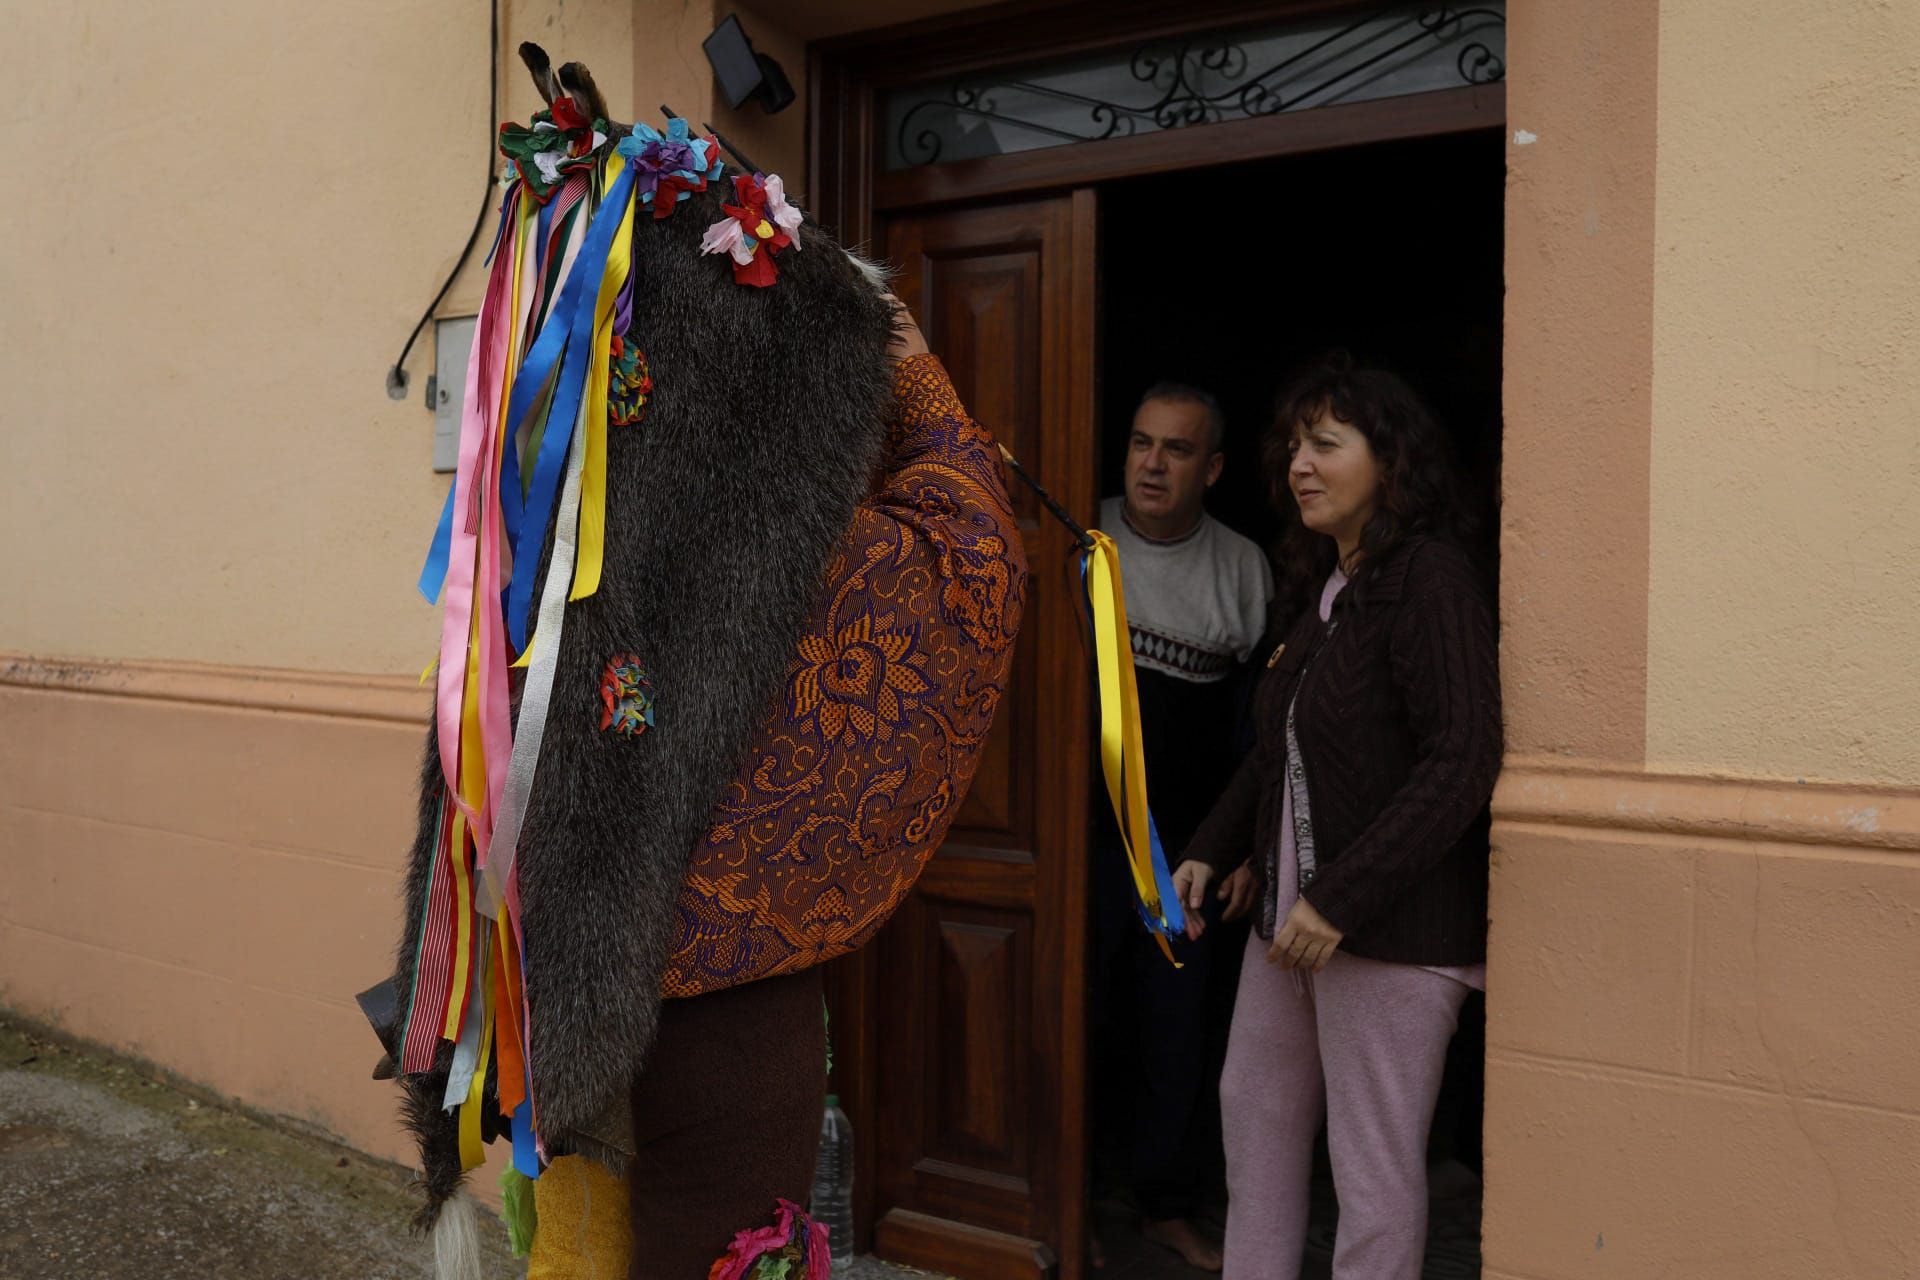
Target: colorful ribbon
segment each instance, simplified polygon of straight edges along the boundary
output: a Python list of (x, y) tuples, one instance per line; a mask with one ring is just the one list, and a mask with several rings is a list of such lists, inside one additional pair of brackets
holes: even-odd
[[(619, 170), (604, 201), (594, 214), (579, 256), (560, 290), (559, 298), (513, 384), (508, 413), (508, 432), (516, 431), (538, 396), (554, 378), (545, 431), (541, 439), (517, 546), (507, 605), (508, 633), (516, 652), (525, 648), (533, 582), (539, 570), (539, 555), (557, 502), (563, 467), (579, 405), (585, 395), (594, 353), (594, 334), (612, 242), (618, 229), (626, 226), (630, 241), (634, 171), (617, 152), (608, 161), (609, 173)], [(596, 522), (595, 539), (604, 527), (604, 458), (602, 454), (600, 485), (589, 489), (583, 519)]]
[[(687, 140), (684, 122), (667, 139), (649, 130), (588, 155), (582, 131), (563, 148), (537, 116), (534, 129), (511, 138), (519, 152), (501, 212), (469, 363), (457, 469), (419, 580), (421, 593), (444, 607), (435, 681), (442, 799), (401, 1055), (404, 1072), (430, 1071), (446, 1041), (454, 1045), (443, 1104), (457, 1115), (462, 1164), (479, 1164), (485, 1085), (491, 1073), (519, 1172), (536, 1178), (547, 1159), (528, 1067), (530, 1034), (517, 880), (517, 849), (544, 738), (568, 602), (596, 592), (604, 560), (610, 364), (615, 337), (630, 324), (635, 304), (631, 244), (636, 218), (650, 196), (657, 217), (721, 172), (710, 139)], [(531, 619), (532, 592), (549, 528), (555, 538), (536, 618)], [(516, 724), (510, 697), (509, 668), (527, 667)]]
[(1081, 569), (1094, 636), (1100, 713), (1099, 740), (1102, 773), (1109, 799), (1116, 816), (1141, 915), (1166, 958), (1177, 965), (1167, 938), (1185, 930), (1184, 915), (1148, 805), (1138, 693), (1118, 552), (1110, 536), (1090, 530), (1091, 545), (1082, 554)]

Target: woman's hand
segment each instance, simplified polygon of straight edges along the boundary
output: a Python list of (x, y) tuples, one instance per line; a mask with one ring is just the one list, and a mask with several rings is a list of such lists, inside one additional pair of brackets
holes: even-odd
[(925, 338), (909, 310), (893, 294), (889, 293), (884, 297), (895, 308), (893, 337), (888, 352), (890, 357), (896, 360), (930, 352)]
[(1285, 969), (1309, 968), (1317, 972), (1323, 968), (1343, 938), (1342, 932), (1333, 926), (1305, 898), (1296, 901), (1275, 936), (1267, 958)]
[(1172, 875), (1174, 889), (1184, 910), (1186, 935), (1191, 940), (1197, 940), (1204, 931), (1205, 925), (1201, 912), (1205, 902), (1206, 888), (1214, 873), (1211, 866), (1198, 860), (1190, 859), (1181, 863)]
[(1225, 878), (1217, 894), (1218, 898), (1226, 904), (1222, 917), (1226, 921), (1236, 920), (1247, 914), (1256, 900), (1258, 893), (1258, 882), (1253, 871), (1252, 863), (1248, 861)]

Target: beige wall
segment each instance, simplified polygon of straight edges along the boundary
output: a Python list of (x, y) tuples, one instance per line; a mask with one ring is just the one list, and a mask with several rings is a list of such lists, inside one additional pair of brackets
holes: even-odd
[(1920, 266), (1920, 4), (1691, 0), (1661, 6), (1653, 465), (1647, 719), (1649, 764), (1658, 769), (1920, 784)]
[[(431, 471), (432, 420), (421, 399), (434, 360), (431, 325), (413, 348), (409, 399), (388, 400), (384, 374), (472, 227), (488, 133), (485, 11), (455, 1), (142, 7), (84, 1), (21, 8), (0, 48), (11, 119), (84, 138), (84, 180), (33, 179), (0, 244), (0, 367), (10, 391), (0, 449), (0, 598), (0, 652), (173, 660), (384, 674), (418, 672), (431, 655), (437, 623), (411, 586), (448, 479)], [(776, 116), (717, 104), (700, 40), (731, 10), (805, 92), (805, 44), (788, 19), (813, 29), (856, 21), (855, 5), (745, 8), (714, 0), (507, 0), (501, 34), (501, 117), (525, 120), (540, 104), (514, 50), (524, 38), (589, 65), (616, 112), (658, 122), (660, 102), (725, 130), (760, 163), (803, 182), (805, 101)], [(480, 300), (484, 238), (440, 314), (472, 314)]]
[[(16, 119), (70, 139), (71, 178), (33, 177), (0, 242), (0, 364), (9, 392), (0, 468), (0, 599), (0, 652), (153, 658), (368, 673), (418, 672), (431, 654), (436, 621), (410, 587), (448, 481), (431, 470), (432, 419), (419, 398), (433, 361), (431, 327), (414, 349), (412, 396), (396, 404), (384, 392), (385, 371), (456, 257), (479, 204), (488, 133), (485, 10), (448, 0), (411, 4), (132, 6), (92, 2), (19, 8), (0, 47), (0, 76)], [(514, 0), (502, 30), (506, 114), (522, 119), (537, 103), (512, 48), (531, 37), (586, 60), (615, 103), (633, 99), (632, 5), (613, 0), (550, 6)], [(482, 243), (446, 313), (474, 310)]]
[(1507, 49), (1510, 140), (1507, 212), (1501, 626), (1510, 754), (1522, 758), (1579, 759), (1639, 763), (1644, 753), (1647, 451), (1644, 446), (1649, 410), (1657, 0), (1620, 0), (1606, 5), (1510, 4)]
[(387, 973), (399, 923), (398, 872), (411, 826), (425, 695), (404, 678), (379, 682), (292, 673), (119, 663), (10, 672), (0, 688), (0, 798), (5, 816), (5, 874), (0, 875), (0, 1003), (158, 1063), (247, 1102), (311, 1122), (364, 1149), (398, 1157), (404, 1152), (388, 1095), (368, 1078), (379, 1049), (351, 996)]
[(67, 138), (68, 178), (32, 181), (33, 198), (14, 200), (0, 255), (9, 303), (0, 312), (0, 362), (9, 388), (0, 534), (13, 552), (0, 561), (0, 650), (382, 672), (417, 671), (428, 655), (433, 622), (396, 569), (415, 557), (445, 482), (430, 471), (431, 420), (417, 401), (395, 404), (383, 392), (385, 370), (455, 256), (477, 207), (486, 130), (486, 27), (455, 3), (132, 7), (96, 2), (18, 8), (0, 48), (0, 77), (19, 117)]
[(1920, 986), (1920, 680), (1911, 639), (1920, 624), (1916, 310), (1920, 135), (1920, 10), (1863, 0), (1825, 5), (1659, 0), (1576, 7), (1535, 1), (1510, 6), (1510, 154), (1503, 653), (1512, 753), (1497, 795), (1488, 1034), (1486, 1260), (1487, 1280), (1792, 1280), (1920, 1276)]

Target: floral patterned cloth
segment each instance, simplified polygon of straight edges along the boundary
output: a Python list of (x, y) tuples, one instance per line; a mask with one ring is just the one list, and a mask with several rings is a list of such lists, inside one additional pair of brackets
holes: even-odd
[(693, 996), (816, 964), (859, 947), (889, 918), (945, 835), (977, 765), (1012, 659), (1027, 578), (1025, 557), (992, 437), (968, 417), (937, 357), (920, 354), (897, 365), (894, 421), (885, 471), (834, 556), (779, 699), (754, 737), (739, 775), (723, 792), (708, 832), (694, 850), (678, 906), (678, 935), (661, 988), (667, 997)]

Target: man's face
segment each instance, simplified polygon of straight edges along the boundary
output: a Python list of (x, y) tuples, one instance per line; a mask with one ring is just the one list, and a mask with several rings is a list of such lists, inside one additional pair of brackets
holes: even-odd
[(1142, 404), (1135, 415), (1125, 469), (1125, 500), (1128, 513), (1139, 525), (1155, 526), (1144, 531), (1164, 536), (1181, 533), (1200, 517), (1206, 489), (1219, 477), (1224, 458), (1213, 449), (1208, 428), (1208, 413), (1202, 405), (1185, 401), (1150, 400)]

